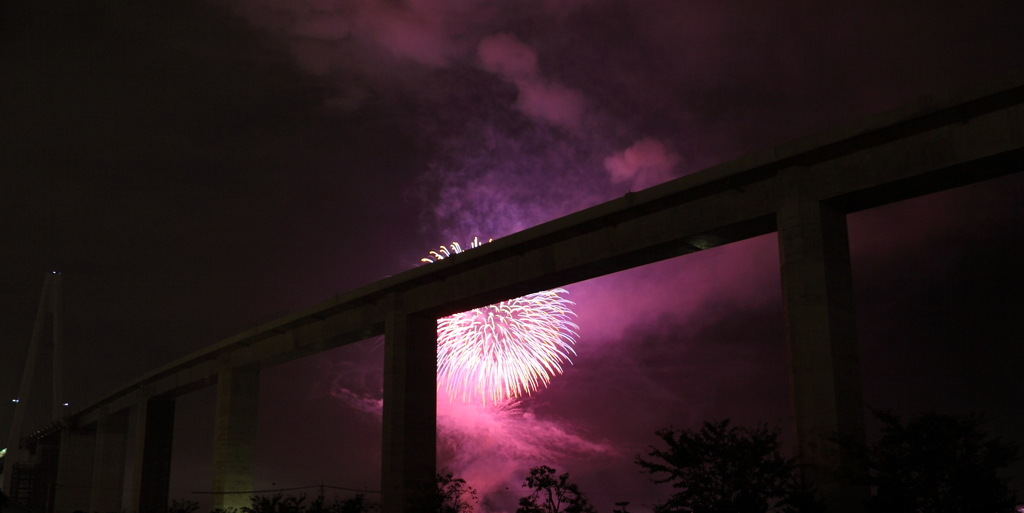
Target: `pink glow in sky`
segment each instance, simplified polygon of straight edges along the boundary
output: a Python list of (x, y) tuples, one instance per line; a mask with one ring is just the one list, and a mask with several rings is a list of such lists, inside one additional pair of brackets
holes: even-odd
[[(519, 400), (507, 400), (496, 404), (484, 405), (449, 397), (442, 388), (437, 395), (437, 413), (439, 467), (467, 480), (481, 495), (480, 511), (512, 511), (521, 491), (522, 477), (538, 462), (561, 462), (568, 458), (583, 461), (592, 461), (617, 455), (617, 451), (607, 442), (587, 438), (578, 427), (569, 422), (540, 418)], [(352, 383), (351, 377), (338, 375), (330, 393), (347, 406), (380, 422), (383, 402), (379, 392), (352, 389), (344, 385)]]

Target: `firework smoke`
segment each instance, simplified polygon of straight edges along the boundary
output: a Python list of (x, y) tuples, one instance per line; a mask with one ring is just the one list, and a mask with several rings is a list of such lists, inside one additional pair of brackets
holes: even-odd
[(628, 148), (605, 159), (604, 166), (614, 183), (628, 183), (632, 190), (638, 190), (658, 184), (673, 178), (675, 168), (681, 160), (680, 156), (667, 149), (663, 143), (653, 138), (645, 138), (637, 142)]
[[(480, 494), (481, 501), (476, 511), (512, 511), (521, 490), (522, 477), (530, 467), (542, 463), (564, 467), (566, 461), (591, 461), (595, 458), (618, 457), (618, 453), (608, 441), (592, 440), (573, 424), (559, 419), (541, 419), (517, 400), (508, 400), (499, 405), (482, 405), (450, 400), (441, 389), (437, 397), (438, 465), (467, 480)], [(380, 422), (382, 415), (382, 390), (359, 378), (360, 371), (345, 363), (334, 377), (330, 390), (331, 395), (349, 407), (366, 415), (370, 422)]]

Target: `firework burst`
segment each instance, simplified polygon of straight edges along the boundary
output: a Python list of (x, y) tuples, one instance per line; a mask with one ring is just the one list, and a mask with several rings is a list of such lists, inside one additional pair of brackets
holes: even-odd
[[(478, 400), (498, 404), (504, 400), (530, 394), (549, 383), (552, 376), (562, 373), (562, 364), (565, 360), (571, 364), (570, 355), (575, 355), (574, 348), (578, 326), (570, 320), (575, 315), (570, 307), (573, 303), (562, 296), (568, 293), (565, 289), (554, 289), (531, 294), (438, 319), (438, 334), (437, 363), (439, 388), (443, 385), (450, 398), (458, 397), (467, 402)], [(457, 242), (430, 253), (422, 262), (432, 263), (462, 252), (462, 248)], [(474, 238), (470, 248), (481, 246), (479, 239)]]

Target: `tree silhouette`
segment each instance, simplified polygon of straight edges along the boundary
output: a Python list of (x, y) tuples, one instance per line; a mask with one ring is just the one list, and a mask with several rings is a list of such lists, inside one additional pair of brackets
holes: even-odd
[[(306, 497), (302, 495), (298, 496), (284, 496), (278, 493), (272, 496), (250, 496), (251, 506), (239, 508), (241, 513), (369, 513), (379, 509), (379, 504), (367, 502), (364, 494), (358, 494), (345, 500), (341, 500), (336, 497), (330, 504), (321, 496), (312, 501), (308, 507), (304, 504)], [(214, 513), (236, 513), (232, 507), (225, 510), (215, 510)]]
[(800, 486), (797, 477), (795, 460), (783, 457), (779, 452), (778, 430), (771, 430), (763, 423), (752, 429), (729, 426), (730, 419), (717, 422), (704, 422), (701, 431), (662, 429), (655, 434), (668, 446), (663, 449), (650, 447), (647, 460), (638, 455), (635, 462), (643, 468), (642, 472), (651, 473), (654, 483), (669, 483), (679, 491), (664, 502), (654, 506), (655, 513), (683, 512), (776, 512), (821, 511), (823, 507), (810, 492)]
[(976, 414), (958, 416), (927, 412), (910, 418), (905, 425), (899, 417), (889, 412), (875, 410), (875, 416), (883, 422), (880, 440), (865, 449), (869, 468), (868, 481), (874, 492), (869, 500), (869, 510), (880, 512), (897, 511), (911, 513), (922, 512), (939, 513), (968, 511), (982, 513), (1014, 511), (1015, 497), (1005, 480), (998, 477), (998, 470), (1017, 460), (1018, 448), (1013, 444), (989, 437), (981, 431), (982, 418)]
[(333, 502), (328, 503), (322, 495), (313, 500), (306, 511), (306, 513), (368, 513), (379, 509), (379, 504), (368, 502), (364, 494), (357, 494), (344, 500), (335, 497)]
[(437, 513), (472, 513), (473, 509), (473, 503), (477, 502), (477, 498), (476, 491), (471, 487), (467, 485), (465, 480), (460, 478), (454, 478), (453, 473), (436, 473), (437, 489), (437, 500), (436, 509)]
[(577, 485), (568, 481), (569, 477), (568, 472), (555, 477), (555, 469), (542, 465), (530, 469), (530, 474), (522, 485), (533, 490), (531, 494), (520, 499), (516, 513), (595, 513), (595, 510), (579, 490)]
[(200, 506), (198, 502), (187, 500), (181, 500), (173, 499), (167, 510), (167, 513), (194, 513), (199, 510)]
[(254, 496), (250, 497), (251, 505), (240, 508), (243, 513), (305, 513), (306, 507), (302, 504), (305, 500), (305, 496), (284, 496), (279, 493), (272, 496)]
[(376, 511), (380, 508), (379, 504), (366, 501), (365, 494), (358, 494), (343, 501), (336, 499), (330, 508), (330, 513), (367, 513)]

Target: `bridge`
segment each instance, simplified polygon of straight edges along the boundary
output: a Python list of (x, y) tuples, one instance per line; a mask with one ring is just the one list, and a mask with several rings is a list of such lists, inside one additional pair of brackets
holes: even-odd
[[(864, 420), (853, 307), (853, 291), (846, 220), (849, 213), (1017, 172), (1024, 167), (1024, 71), (987, 84), (938, 97), (928, 97), (887, 112), (670, 181), (519, 232), (433, 264), (412, 269), (246, 331), (145, 374), (97, 402), (23, 437), (7, 448), (4, 490), (11, 492), (14, 464), (52, 459), (54, 486), (49, 489), (48, 509), (55, 512), (92, 511), (156, 512), (167, 508), (171, 441), (176, 397), (202, 387), (217, 386), (212, 491), (252, 490), (259, 376), (261, 369), (382, 334), (385, 338), (385, 361), (382, 463), (382, 506), (385, 513), (430, 511), (436, 461), (436, 319), (457, 312), (773, 232), (778, 233), (787, 349), (792, 369), (792, 393), (800, 459), (806, 479), (817, 486), (832, 512), (861, 512), (866, 490), (843, 477), (857, 462), (827, 438), (833, 434), (864, 440)], [(217, 494), (214, 508), (246, 505), (245, 495)], [(132, 474), (125, 475), (127, 454), (135, 454)]]

